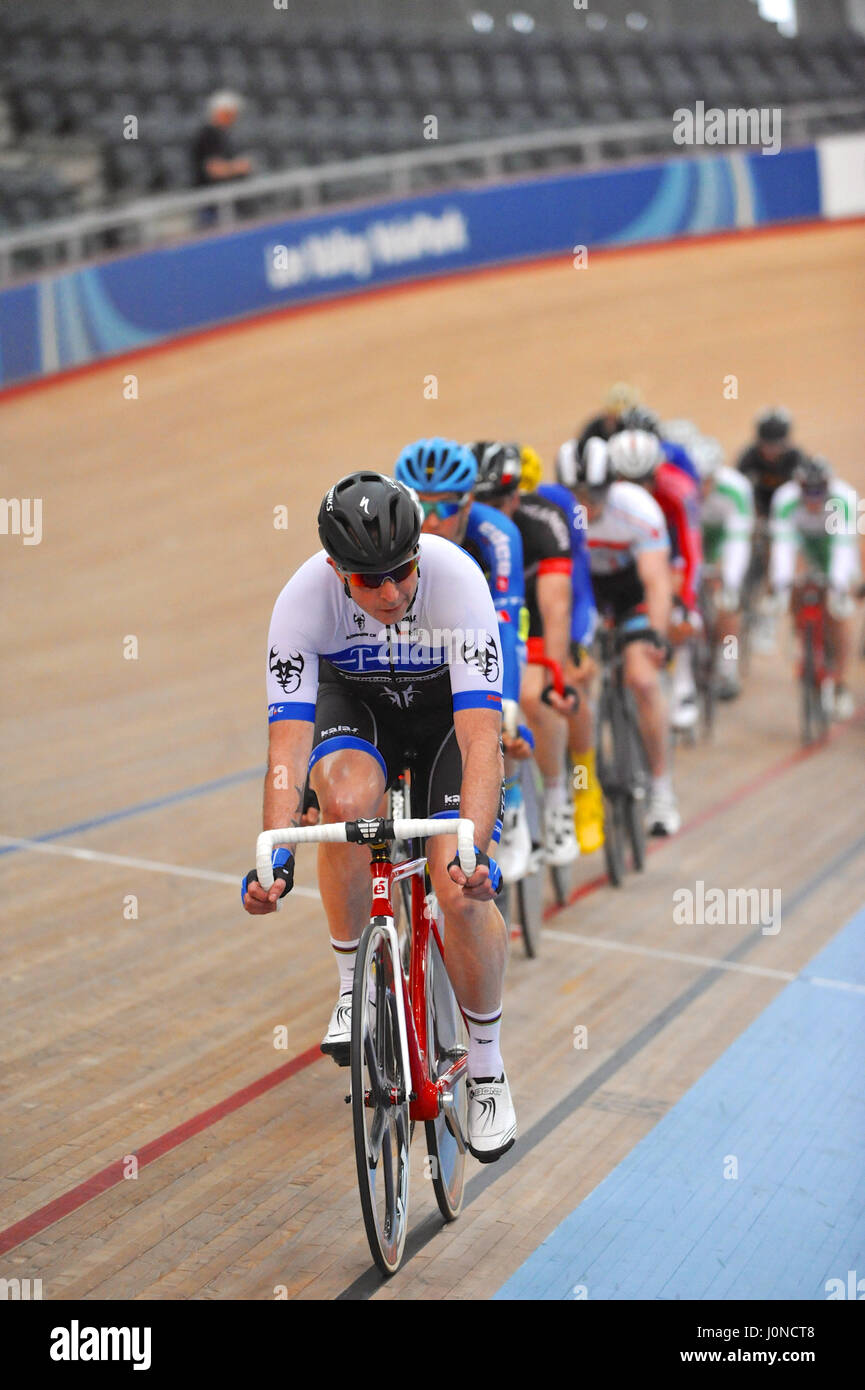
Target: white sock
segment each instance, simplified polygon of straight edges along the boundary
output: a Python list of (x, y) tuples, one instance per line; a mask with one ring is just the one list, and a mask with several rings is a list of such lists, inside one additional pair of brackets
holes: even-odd
[(673, 688), (677, 697), (681, 698), (694, 693), (695, 688), (690, 647), (680, 647), (677, 652), (673, 673)]
[(671, 777), (668, 772), (652, 778), (652, 786), (653, 794), (664, 796), (671, 796), (673, 791)]
[(565, 804), (567, 795), (566, 779), (562, 776), (554, 778), (544, 779), (544, 796), (547, 809), (553, 810)]
[(481, 1078), (497, 1079), (504, 1071), (499, 1042), (502, 1012), (501, 1004), (496, 1010), (486, 1014), (471, 1013), (464, 1010), (469, 1033), (468, 1074), (474, 1080)]
[(338, 941), (331, 936), (330, 940), (335, 956), (340, 978), (340, 995), (352, 992), (357, 951), (359, 944), (359, 938), (353, 941)]

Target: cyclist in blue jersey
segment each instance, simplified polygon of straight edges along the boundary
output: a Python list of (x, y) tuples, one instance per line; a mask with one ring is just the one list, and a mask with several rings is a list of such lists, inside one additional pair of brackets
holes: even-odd
[(479, 468), (475, 494), (515, 524), (522, 537), (527, 610), (529, 614), (526, 667), (521, 684), (520, 705), (535, 738), (535, 758), (544, 783), (544, 850), (547, 863), (561, 867), (573, 861), (580, 852), (574, 829), (574, 815), (566, 764), (567, 720), (576, 702), (572, 693), (565, 696), (552, 691), (548, 659), (563, 673), (570, 659), (572, 557), (568, 519), (556, 504), (536, 493), (520, 493), (521, 461), (519, 445), (481, 440), (470, 446)]
[(532, 749), (527, 733), (518, 722), (518, 705), (522, 672), (526, 658), (524, 565), (522, 539), (514, 524), (494, 509), (472, 499), (477, 476), (477, 463), (470, 451), (454, 441), (439, 437), (418, 440), (404, 449), (396, 462), (395, 477), (417, 491), (424, 513), (423, 532), (448, 539), (467, 551), (486, 575), (498, 621), (503, 664), (502, 680), (503, 746), (505, 757), (505, 803), (499, 861), (505, 878), (513, 881), (525, 873), (531, 852), (531, 838), (521, 804), (517, 806), (513, 760), (528, 757)]

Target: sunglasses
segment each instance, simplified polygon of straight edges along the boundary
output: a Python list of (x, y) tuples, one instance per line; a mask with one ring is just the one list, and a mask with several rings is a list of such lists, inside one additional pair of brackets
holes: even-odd
[(460, 511), (468, 498), (469, 494), (463, 494), (457, 500), (448, 502), (427, 501), (420, 499), (425, 519), (433, 514), (440, 520), (450, 519)]
[(345, 576), (351, 584), (369, 589), (379, 589), (387, 580), (391, 580), (398, 585), (418, 569), (419, 557), (415, 556), (394, 569), (385, 573), (347, 573)]

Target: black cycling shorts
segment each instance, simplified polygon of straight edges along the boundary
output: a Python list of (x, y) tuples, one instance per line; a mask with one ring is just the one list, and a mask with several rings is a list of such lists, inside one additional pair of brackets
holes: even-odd
[[(417, 818), (459, 814), (462, 762), (451, 709), (428, 710), (423, 713), (389, 707), (338, 681), (319, 683), (313, 748), (309, 765), (311, 770), (319, 759), (342, 748), (354, 748), (372, 755), (381, 766), (386, 788), (392, 787), (407, 768), (411, 773), (411, 812)], [(498, 819), (503, 813), (503, 794)]]

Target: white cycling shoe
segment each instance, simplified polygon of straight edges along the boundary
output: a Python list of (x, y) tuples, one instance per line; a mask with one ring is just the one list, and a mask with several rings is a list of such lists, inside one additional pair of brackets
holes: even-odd
[(333, 1057), (338, 1066), (348, 1066), (350, 1059), (351, 1024), (352, 1004), (352, 994), (350, 991), (340, 995), (334, 1008), (327, 1032), (320, 1046), (322, 1053)]
[(836, 720), (845, 720), (851, 718), (855, 711), (855, 703), (853, 695), (846, 687), (836, 686), (834, 694), (832, 717)]
[(547, 864), (557, 867), (566, 865), (579, 858), (580, 850), (575, 831), (573, 807), (568, 801), (556, 807), (547, 809), (544, 819), (544, 856)]
[(671, 720), (673, 729), (678, 732), (685, 732), (695, 727), (698, 720), (699, 714), (696, 692), (693, 688), (677, 694)]
[(675, 797), (672, 792), (655, 790), (650, 797), (647, 814), (647, 827), (650, 834), (656, 836), (671, 836), (677, 833), (681, 826), (681, 818)]
[(484, 1164), (494, 1162), (512, 1147), (516, 1136), (516, 1116), (505, 1072), (498, 1078), (468, 1079), (468, 1146), (474, 1157)]
[(501, 839), (495, 856), (506, 883), (516, 882), (525, 876), (529, 868), (532, 851), (532, 843), (524, 804), (520, 804), (505, 811)]

